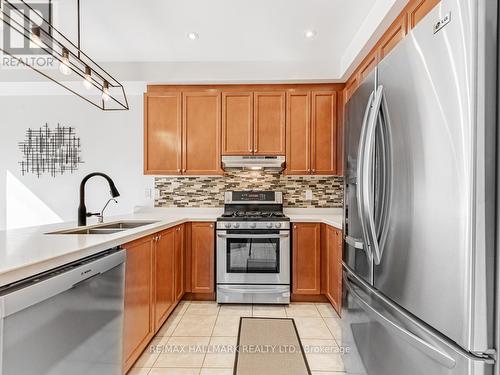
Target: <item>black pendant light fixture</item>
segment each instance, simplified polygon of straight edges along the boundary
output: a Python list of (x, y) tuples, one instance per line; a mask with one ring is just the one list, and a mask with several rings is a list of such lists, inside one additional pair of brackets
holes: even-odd
[[(29, 4), (22, 0), (0, 0), (0, 25), (3, 21), (4, 33), (4, 43), (0, 47), (0, 51), (9, 56), (19, 65), (28, 67), (61, 86), (93, 105), (105, 111), (118, 110), (128, 110), (129, 106), (123, 85), (114, 78), (80, 49), (80, 0), (77, 0), (77, 44), (72, 42), (52, 25), (52, 5), (50, 1), (46, 4), (48, 10), (44, 15), (40, 15), (40, 9), (33, 9), (34, 4)], [(24, 39), (25, 48), (14, 48), (5, 42), (11, 34), (20, 34)], [(40, 61), (53, 62), (40, 65)], [(34, 54), (39, 58), (33, 58)]]

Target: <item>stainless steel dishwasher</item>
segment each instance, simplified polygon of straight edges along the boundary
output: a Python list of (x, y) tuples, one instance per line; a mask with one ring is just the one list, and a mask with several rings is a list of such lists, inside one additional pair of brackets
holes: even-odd
[(96, 255), (38, 275), (0, 289), (0, 375), (117, 375), (122, 373), (122, 329), (124, 298), (124, 279), (126, 252), (122, 249), (112, 249)]

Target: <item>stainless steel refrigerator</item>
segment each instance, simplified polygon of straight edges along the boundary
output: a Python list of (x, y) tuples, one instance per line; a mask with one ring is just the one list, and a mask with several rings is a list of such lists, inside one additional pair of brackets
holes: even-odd
[(346, 298), (342, 326), (342, 344), (352, 350), (345, 360), (346, 371), (376, 375), (481, 375), (494, 374), (497, 342), (495, 319), (497, 300), (495, 296), (496, 148), (497, 24), (498, 14), (497, 0), (442, 0), (379, 64), (375, 71), (363, 81), (347, 103), (345, 141), (345, 218), (344, 279)]

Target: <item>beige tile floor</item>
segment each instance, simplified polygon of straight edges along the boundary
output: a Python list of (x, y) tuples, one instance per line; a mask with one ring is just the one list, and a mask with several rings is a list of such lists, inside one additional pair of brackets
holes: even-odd
[[(181, 301), (159, 332), (128, 374), (133, 375), (232, 375), (235, 353), (227, 349), (216, 352), (208, 351), (203, 347), (233, 348), (236, 344), (240, 317), (248, 316), (259, 317), (290, 317), (294, 318), (313, 375), (341, 375), (344, 369), (341, 354), (338, 353), (338, 341), (340, 330), (337, 322), (339, 317), (330, 305), (325, 303), (293, 303), (288, 306), (256, 305), (218, 305), (214, 302), (197, 302)], [(328, 348), (319, 352), (317, 348)]]

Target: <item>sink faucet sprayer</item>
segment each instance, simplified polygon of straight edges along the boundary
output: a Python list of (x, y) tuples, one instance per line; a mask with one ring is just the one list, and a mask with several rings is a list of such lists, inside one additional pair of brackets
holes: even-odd
[(87, 181), (91, 178), (95, 176), (100, 176), (106, 179), (109, 185), (110, 189), (110, 193), (113, 198), (120, 196), (120, 194), (117, 189), (113, 181), (110, 177), (103, 173), (98, 172), (94, 172), (89, 174), (82, 179), (80, 186), (80, 203), (78, 209), (78, 226), (85, 226), (86, 224), (87, 217), (92, 216), (100, 216), (99, 220), (101, 221), (104, 210), (110, 201), (107, 202), (100, 214), (87, 213), (87, 210), (85, 204), (85, 185)]

